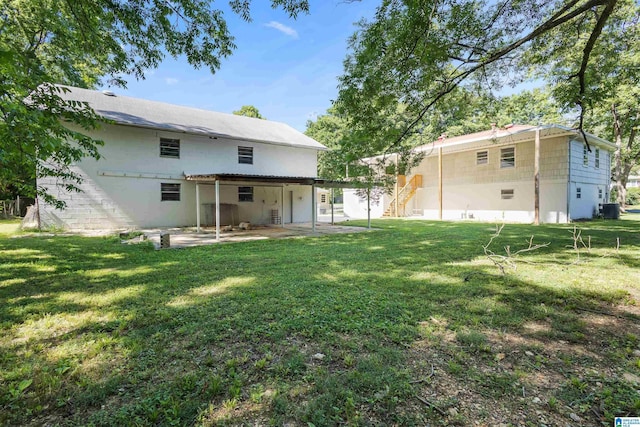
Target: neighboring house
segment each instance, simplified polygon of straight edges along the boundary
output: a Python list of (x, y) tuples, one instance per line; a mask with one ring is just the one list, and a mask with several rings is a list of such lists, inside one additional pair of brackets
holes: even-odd
[(636, 188), (640, 187), (640, 176), (636, 175), (629, 175), (626, 188)]
[(316, 183), (317, 151), (326, 149), (323, 145), (283, 123), (190, 108), (77, 88), (70, 88), (63, 98), (87, 102), (100, 115), (112, 121), (89, 135), (106, 143), (99, 150), (102, 159), (85, 158), (72, 168), (84, 178), (80, 193), (67, 193), (52, 178), (40, 178), (37, 183), (67, 204), (66, 210), (57, 210), (47, 204), (40, 207), (43, 224), (55, 225), (70, 229), (117, 229), (137, 227), (162, 227), (214, 225), (216, 216), (215, 207), (218, 200), (221, 226), (240, 223), (271, 224), (309, 222), (313, 217), (313, 188)]
[[(547, 223), (566, 223), (572, 220), (593, 217), (599, 210), (599, 206), (609, 200), (610, 166), (611, 153), (615, 150), (615, 145), (591, 134), (586, 134), (591, 151), (587, 147), (580, 132), (559, 125), (537, 126), (512, 125), (505, 129), (497, 129), (451, 138), (442, 137), (437, 142), (417, 147), (425, 156), (420, 165), (410, 171), (414, 175), (399, 178), (404, 181), (394, 193), (384, 197), (380, 204), (372, 207), (371, 217), (392, 216), (415, 216), (429, 219), (498, 221), (531, 223), (535, 221), (535, 137), (539, 132), (539, 221)], [(366, 201), (361, 200), (353, 190), (345, 190), (345, 215), (361, 218), (366, 217)]]

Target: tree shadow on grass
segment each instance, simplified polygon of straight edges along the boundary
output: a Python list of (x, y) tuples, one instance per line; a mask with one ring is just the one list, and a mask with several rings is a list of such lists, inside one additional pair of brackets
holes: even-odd
[[(103, 425), (193, 423), (198, 417), (206, 422), (236, 424), (264, 417), (266, 423), (311, 422), (317, 425), (354, 421), (358, 413), (371, 422), (396, 423), (417, 422), (423, 413), (398, 411), (414, 392), (409, 382), (415, 374), (407, 363), (406, 349), (421, 337), (421, 324), (434, 318), (442, 320), (453, 333), (469, 328), (520, 331), (530, 321), (548, 322), (556, 339), (586, 340), (585, 325), (577, 322), (569, 328), (563, 328), (576, 305), (594, 307), (621, 296), (577, 288), (556, 288), (524, 279), (518, 274), (504, 276), (480, 258), (492, 226), (485, 224), (398, 223), (381, 232), (293, 240), (265, 241), (203, 247), (178, 251), (155, 251), (142, 247), (127, 247), (108, 239), (21, 239), (21, 243), (0, 241), (0, 260), (12, 266), (0, 269), (5, 277), (26, 278), (26, 282), (0, 286), (0, 317), (3, 327), (2, 382), (11, 386), (28, 377), (35, 381), (19, 400), (4, 395), (0, 401), (8, 423), (37, 423), (50, 418), (62, 423)], [(566, 228), (540, 227), (537, 235), (555, 240), (567, 235)], [(20, 263), (11, 252), (22, 246), (38, 252)], [(564, 244), (557, 242), (540, 256), (567, 251)], [(46, 274), (30, 264), (39, 262), (56, 269)], [(505, 241), (528, 234), (527, 230), (504, 235)], [(30, 329), (34, 321), (43, 323), (36, 333)]]

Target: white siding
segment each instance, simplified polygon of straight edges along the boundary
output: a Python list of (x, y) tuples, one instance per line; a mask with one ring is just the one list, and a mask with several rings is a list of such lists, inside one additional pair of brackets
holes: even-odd
[[(203, 174), (226, 173), (255, 175), (300, 176), (315, 177), (317, 168), (317, 151), (313, 149), (289, 147), (219, 138), (213, 139), (206, 137), (121, 126), (106, 125), (93, 136), (106, 142), (99, 150), (102, 156), (101, 160), (85, 159), (73, 168), (84, 176), (83, 192), (70, 194), (59, 190), (51, 179), (43, 179), (38, 182), (68, 204), (66, 209), (60, 212), (44, 204), (43, 215), (52, 224), (72, 229), (112, 229), (136, 227), (191, 226), (196, 224), (195, 183), (182, 180), (184, 174)], [(270, 223), (270, 209), (281, 209), (282, 187), (254, 187), (254, 202), (238, 202), (237, 187), (224, 185), (221, 189), (221, 203), (238, 203), (240, 218), (258, 224)], [(311, 220), (311, 186), (289, 186), (294, 192), (294, 222), (307, 222)], [(160, 157), (159, 146), (160, 137), (180, 139), (180, 159)], [(160, 183), (181, 183), (181, 201), (161, 201)], [(238, 145), (253, 147), (254, 165), (238, 164)], [(201, 185), (201, 204), (215, 202), (213, 187)], [(285, 188), (285, 202), (288, 194)]]
[[(345, 216), (355, 219), (365, 219), (368, 217), (367, 210), (367, 200), (357, 195), (355, 189), (343, 189), (343, 207)], [(390, 196), (384, 195), (377, 203), (373, 201), (370, 204), (371, 214), (371, 218), (379, 218), (383, 216), (384, 212), (384, 208), (391, 200)]]
[[(595, 149), (598, 147), (592, 146), (592, 151), (587, 153), (588, 159), (588, 163), (585, 167), (583, 160), (583, 152), (584, 143), (572, 140), (570, 143), (570, 161), (569, 184), (568, 189), (569, 195), (570, 219), (591, 218), (598, 210), (599, 204), (604, 203), (608, 200), (610, 177), (610, 170), (611, 152), (600, 148), (600, 168), (595, 168)], [(598, 198), (600, 189), (603, 194), (602, 199)], [(578, 187), (580, 190), (580, 197), (578, 200)]]

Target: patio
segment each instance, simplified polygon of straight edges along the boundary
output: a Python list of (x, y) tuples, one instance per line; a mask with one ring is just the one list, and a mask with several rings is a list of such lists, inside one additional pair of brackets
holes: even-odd
[(333, 234), (346, 233), (357, 233), (371, 231), (365, 227), (360, 227), (340, 225), (333, 225), (325, 223), (316, 223), (315, 233), (311, 223), (303, 223), (299, 224), (288, 224), (284, 226), (253, 226), (251, 230), (221, 231), (219, 243), (216, 239), (216, 232), (215, 227), (201, 227), (200, 232), (196, 232), (196, 227), (178, 228), (161, 228), (141, 230), (156, 247), (160, 249), (160, 234), (169, 234), (170, 248), (181, 248), (222, 243), (272, 239), (293, 238), (314, 237)]

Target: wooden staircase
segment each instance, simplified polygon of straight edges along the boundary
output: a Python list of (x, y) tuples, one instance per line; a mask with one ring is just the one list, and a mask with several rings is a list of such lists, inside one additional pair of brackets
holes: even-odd
[(398, 176), (398, 187), (400, 187), (397, 196), (397, 200), (398, 212), (396, 212), (396, 198), (393, 198), (382, 216), (387, 217), (406, 216), (406, 206), (416, 193), (418, 188), (422, 188), (422, 175), (416, 174), (406, 183), (406, 177), (402, 175)]

